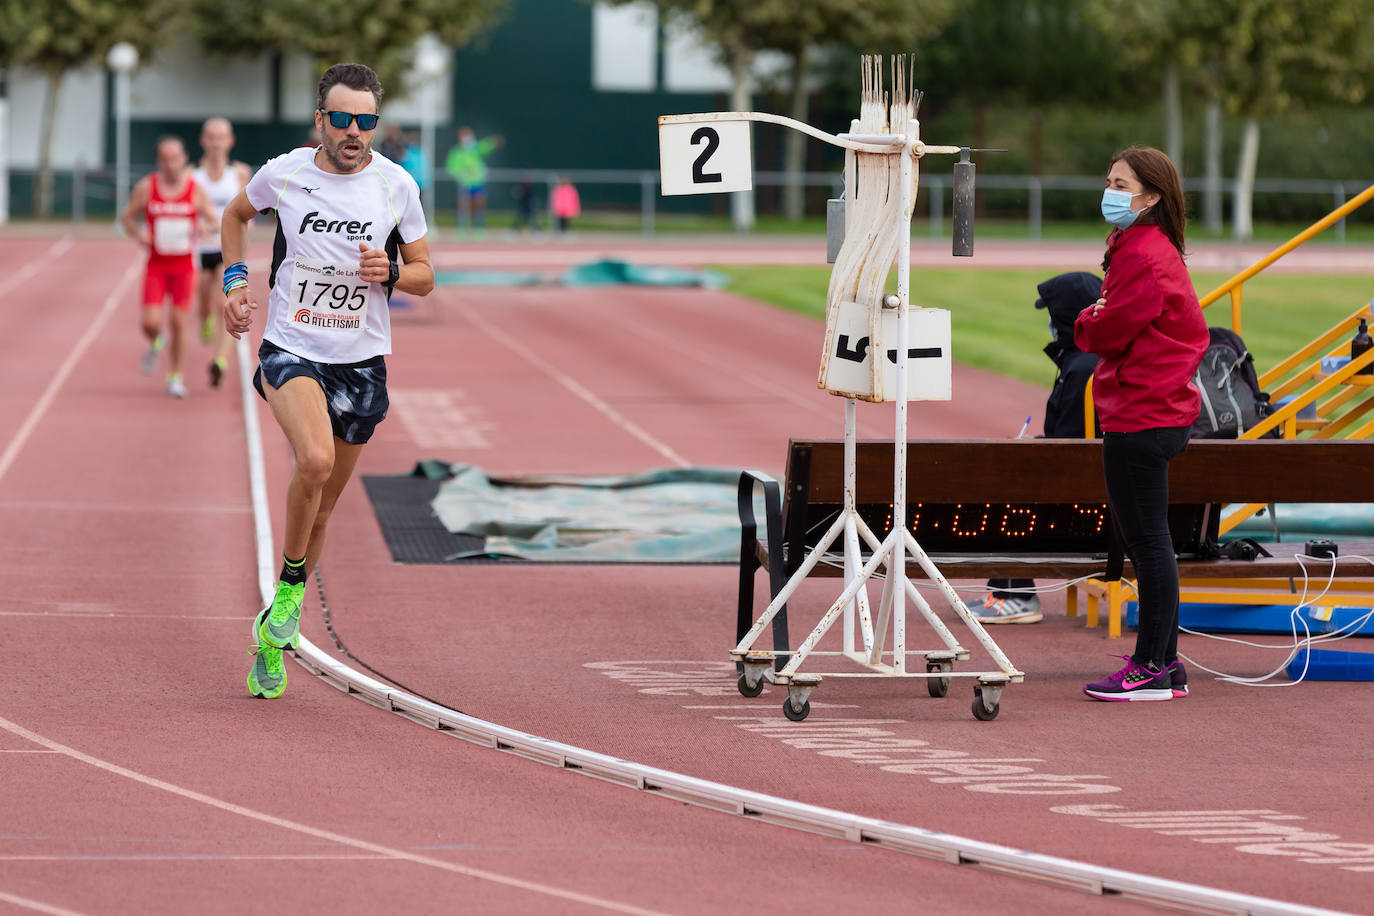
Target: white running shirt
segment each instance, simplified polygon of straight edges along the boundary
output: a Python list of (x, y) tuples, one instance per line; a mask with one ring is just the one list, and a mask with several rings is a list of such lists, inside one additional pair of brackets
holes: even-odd
[(218, 253), (221, 248), (219, 232), (219, 221), (225, 208), (240, 191), (240, 173), (232, 161), (227, 163), (218, 181), (211, 180), (207, 171), (202, 167), (198, 167), (192, 171), (192, 178), (205, 192), (215, 212), (216, 220), (214, 227), (208, 231), (202, 231), (198, 236), (197, 253)]
[(285, 350), (316, 362), (339, 364), (356, 363), (391, 352), (387, 285), (358, 280), (360, 244), (385, 250), (390, 258), (398, 259), (399, 246), (422, 239), (428, 231), (415, 180), (399, 166), (373, 150), (368, 166), (348, 175), (325, 172), (314, 164), (316, 148), (298, 148), (268, 162), (252, 178), (246, 188), (248, 201), (258, 210), (276, 209), (278, 221), (269, 283), (271, 287), (264, 338)]

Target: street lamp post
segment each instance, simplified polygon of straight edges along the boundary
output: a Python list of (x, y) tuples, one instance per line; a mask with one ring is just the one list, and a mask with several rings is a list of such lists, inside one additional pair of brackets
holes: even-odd
[(117, 213), (128, 197), (130, 184), (129, 139), (130, 101), (130, 74), (138, 66), (139, 52), (128, 42), (119, 42), (109, 49), (106, 60), (107, 65), (115, 75), (116, 157), (116, 188), (115, 205)]
[(435, 132), (438, 115), (440, 81), (447, 69), (448, 53), (432, 34), (427, 34), (418, 42), (413, 69), (421, 82), (421, 157), (423, 162), (424, 178), (422, 190), (422, 201), (426, 216), (432, 225), (435, 218)]

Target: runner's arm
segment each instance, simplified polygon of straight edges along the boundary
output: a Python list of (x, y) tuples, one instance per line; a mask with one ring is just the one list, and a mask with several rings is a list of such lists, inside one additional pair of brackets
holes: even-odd
[[(221, 222), (221, 250), (225, 265), (231, 265), (245, 260), (247, 225), (257, 216), (257, 211), (249, 201), (245, 191), (241, 191), (225, 208)], [(224, 323), (229, 334), (236, 339), (248, 330), (251, 323), (251, 312), (258, 307), (249, 286), (241, 286), (227, 294), (223, 308)]]
[[(241, 190), (246, 188), (253, 175), (253, 168), (246, 163), (239, 161), (234, 161), (232, 165), (239, 177), (240, 185)], [(248, 229), (245, 231), (251, 232), (256, 220), (251, 220), (246, 225)]]
[(430, 258), (427, 237), (422, 237), (413, 242), (399, 245), (400, 260), (399, 277), (395, 287), (402, 292), (424, 297), (433, 290), (435, 284), (434, 273)]
[(121, 217), (122, 224), (127, 235), (137, 241), (142, 247), (147, 248), (151, 246), (151, 239), (142, 221), (142, 215), (148, 203), (149, 191), (148, 178), (143, 178), (135, 185), (131, 193), (126, 207)]
[[(423, 236), (413, 242), (400, 244), (399, 277), (393, 289), (418, 296), (426, 295), (434, 288), (434, 274), (430, 259), (427, 238)], [(369, 249), (365, 243), (360, 243), (360, 263), (359, 278), (368, 282), (384, 283), (389, 279), (390, 265), (385, 251), (378, 249)]]
[(225, 264), (231, 264), (245, 260), (247, 227), (257, 215), (257, 211), (248, 200), (246, 192), (241, 190), (225, 208), (221, 220), (221, 250)]

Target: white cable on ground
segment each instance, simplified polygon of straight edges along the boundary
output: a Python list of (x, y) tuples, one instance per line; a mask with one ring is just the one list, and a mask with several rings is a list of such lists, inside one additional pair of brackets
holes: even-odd
[[(571, 770), (674, 800), (855, 843), (865, 843), (963, 865), (982, 866), (1001, 873), (1047, 879), (1095, 895), (1125, 895), (1158, 904), (1264, 916), (1351, 916), (1340, 912), (1155, 877), (1027, 851), (780, 798), (640, 764), (508, 728), (432, 703), (361, 673), (340, 662), (302, 636), (293, 657), (302, 667), (344, 692), (437, 731), (563, 769)], [(237, 347), (254, 518), (259, 583), (264, 603), (274, 594), (272, 566), (275, 560), (266, 492), (263, 450), (247, 342), (241, 338)]]
[[(1330, 632), (1313, 635), (1301, 612), (1323, 598), (1331, 589), (1335, 582), (1337, 565), (1342, 560), (1356, 560), (1374, 565), (1374, 559), (1358, 555), (1349, 555), (1341, 557), (1315, 558), (1300, 554), (1293, 554), (1303, 573), (1303, 586), (1300, 601), (1290, 610), (1291, 644), (1270, 645), (1242, 639), (1197, 631), (1180, 626), (1180, 631), (1214, 640), (1233, 643), (1261, 649), (1286, 651), (1287, 655), (1277, 668), (1266, 674), (1252, 677), (1230, 674), (1209, 667), (1180, 652), (1180, 657), (1199, 669), (1214, 675), (1218, 680), (1249, 687), (1290, 687), (1300, 683), (1305, 679), (1311, 660), (1311, 648), (1321, 643), (1338, 641), (1354, 635), (1374, 616), (1374, 609), (1354, 620)], [(1307, 562), (1314, 559), (1329, 559), (1331, 568), (1326, 583), (1318, 594), (1310, 597), (1311, 583)], [(1301, 673), (1296, 677), (1284, 682), (1266, 683), (1286, 671), (1287, 666), (1303, 649), (1307, 649)], [(1304, 635), (1298, 636), (1299, 623)]]

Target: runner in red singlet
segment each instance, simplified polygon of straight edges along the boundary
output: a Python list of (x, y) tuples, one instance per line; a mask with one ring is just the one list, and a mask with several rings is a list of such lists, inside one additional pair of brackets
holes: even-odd
[(144, 373), (151, 373), (156, 367), (159, 354), (164, 347), (162, 332), (165, 301), (171, 300), (168, 394), (182, 399), (187, 393), (181, 372), (184, 342), (195, 282), (194, 242), (198, 226), (212, 228), (216, 223), (214, 210), (205, 192), (193, 182), (187, 170), (188, 157), (181, 139), (164, 135), (157, 143), (157, 172), (142, 178), (133, 189), (122, 219), (126, 232), (148, 251), (142, 298), (142, 330), (150, 345), (141, 363)]

